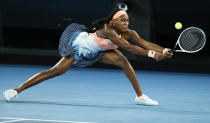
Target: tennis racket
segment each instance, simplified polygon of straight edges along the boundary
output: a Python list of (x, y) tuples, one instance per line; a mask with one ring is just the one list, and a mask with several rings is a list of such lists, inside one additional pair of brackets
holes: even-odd
[[(177, 41), (175, 45), (171, 51), (173, 52), (177, 52), (194, 53), (200, 51), (205, 46), (206, 42), (206, 37), (205, 33), (202, 29), (195, 27), (190, 27), (186, 29), (179, 35), (179, 36)], [(175, 50), (177, 46), (178, 45), (181, 50)]]

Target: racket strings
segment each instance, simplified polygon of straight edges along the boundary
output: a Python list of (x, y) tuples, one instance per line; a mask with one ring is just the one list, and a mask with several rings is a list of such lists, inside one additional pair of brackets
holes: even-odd
[(195, 51), (201, 49), (205, 43), (205, 38), (203, 34), (200, 30), (196, 29), (188, 29), (190, 30), (186, 30), (185, 33), (184, 31), (180, 37), (179, 41), (180, 45), (181, 48), (187, 51)]

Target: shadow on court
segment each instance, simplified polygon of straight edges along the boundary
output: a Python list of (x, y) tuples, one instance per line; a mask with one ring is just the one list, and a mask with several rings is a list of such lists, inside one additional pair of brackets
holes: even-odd
[[(90, 104), (72, 103), (55, 102), (51, 101), (20, 101), (22, 100), (17, 101), (13, 101), (9, 102), (2, 100), (0, 100), (1, 103), (6, 103), (26, 105), (43, 105), (50, 106), (48, 105), (55, 106), (66, 106), (70, 107), (91, 108), (111, 109), (132, 110), (137, 110), (137, 108), (141, 108), (143, 110), (150, 110), (162, 112), (182, 114), (199, 114), (203, 115), (210, 114), (210, 111), (196, 111), (193, 109), (187, 109), (189, 108), (179, 110), (179, 109), (168, 108), (173, 106), (162, 105), (161, 107), (161, 105), (157, 107), (151, 106), (146, 106), (131, 104), (114, 104), (116, 105), (106, 104), (108, 105), (104, 104), (98, 105), (94, 104)], [(147, 107), (151, 107), (152, 108), (147, 108)]]
[[(44, 101), (20, 101), (22, 100), (16, 101), (12, 101), (8, 102), (3, 100), (0, 100), (0, 103), (4, 103), (19, 104), (23, 104), (28, 105), (26, 104), (31, 105), (29, 104), (36, 105), (47, 105), (62, 106), (77, 107), (83, 107), (96, 108), (100, 108), (113, 109), (113, 108), (117, 109), (121, 108), (119, 109), (136, 109), (137, 105), (133, 104), (122, 104), (122, 102), (119, 106), (119, 104), (112, 105), (108, 104), (110, 105), (103, 104), (99, 105), (93, 104), (88, 104), (72, 103), (64, 103), (60, 102)], [(147, 106), (145, 107), (149, 107), (151, 106)]]

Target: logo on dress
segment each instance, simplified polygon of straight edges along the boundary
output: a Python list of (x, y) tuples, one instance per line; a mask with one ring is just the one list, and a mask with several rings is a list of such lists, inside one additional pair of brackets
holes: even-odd
[(98, 45), (100, 48), (105, 49), (115, 49), (116, 47), (116, 45), (112, 43), (112, 42), (107, 39), (104, 39), (97, 36), (96, 34), (92, 33), (90, 34), (93, 35), (94, 40)]

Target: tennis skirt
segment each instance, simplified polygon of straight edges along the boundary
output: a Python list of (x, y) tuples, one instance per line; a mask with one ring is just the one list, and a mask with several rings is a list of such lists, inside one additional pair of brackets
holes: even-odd
[(60, 38), (59, 43), (59, 52), (62, 57), (68, 57), (73, 55), (74, 53), (74, 57), (72, 66), (75, 67), (85, 67), (91, 65), (96, 62), (99, 61), (104, 53), (104, 51), (102, 51), (98, 52), (93, 55), (86, 57), (82, 55), (79, 55), (78, 47), (73, 47), (72, 45), (73, 43), (79, 35), (80, 33), (85, 31), (86, 27), (83, 25), (76, 23), (72, 23), (65, 29)]

